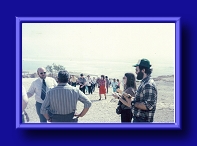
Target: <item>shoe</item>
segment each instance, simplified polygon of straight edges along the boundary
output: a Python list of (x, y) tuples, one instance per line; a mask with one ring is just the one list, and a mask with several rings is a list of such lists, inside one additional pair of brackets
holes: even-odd
[(99, 100), (101, 100), (100, 98)]

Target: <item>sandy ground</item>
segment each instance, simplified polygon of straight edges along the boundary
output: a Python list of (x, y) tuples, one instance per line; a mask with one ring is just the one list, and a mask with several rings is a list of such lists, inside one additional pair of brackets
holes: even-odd
[[(84, 117), (79, 118), (79, 123), (120, 123), (120, 115), (116, 114), (115, 110), (117, 106), (118, 100), (114, 98), (111, 94), (112, 90), (113, 89), (109, 88), (109, 94), (108, 92), (107, 97), (106, 101), (103, 94), (102, 96), (102, 100), (97, 100), (99, 99), (98, 88), (96, 88), (96, 90), (93, 94), (89, 95), (87, 94), (88, 98), (92, 101), (92, 106)], [(157, 122), (174, 123), (174, 115), (175, 117), (174, 111), (175, 107), (174, 106), (174, 76), (161, 76), (154, 79), (157, 85), (158, 91), (157, 107), (156, 112), (154, 118), (154, 122)], [(30, 98), (29, 97), (28, 107), (27, 105), (26, 111), (28, 114), (30, 119), (29, 123), (38, 123), (39, 119), (36, 112), (35, 103), (35, 98), (34, 96)], [(22, 84), (23, 84), (26, 90), (28, 90), (31, 84), (37, 78), (23, 78), (22, 80)], [(83, 108), (83, 104), (80, 102), (78, 102), (77, 107), (77, 112), (80, 113)], [(136, 84), (139, 85), (139, 82)]]

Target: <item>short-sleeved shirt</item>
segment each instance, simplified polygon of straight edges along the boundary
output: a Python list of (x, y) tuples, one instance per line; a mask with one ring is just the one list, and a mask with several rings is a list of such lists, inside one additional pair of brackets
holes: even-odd
[(83, 103), (84, 104), (84, 108), (89, 108), (91, 105), (92, 104), (88, 97), (81, 91), (78, 88), (70, 86), (69, 84), (65, 83), (59, 83), (58, 86), (52, 89), (48, 92), (44, 101), (41, 108), (41, 114), (45, 114), (49, 111), (53, 114), (60, 114), (64, 115), (69, 114), (75, 112), (77, 104), (77, 101), (79, 101)]
[(105, 86), (105, 80), (100, 79), (98, 82), (99, 86)]
[(135, 107), (133, 107), (133, 112), (134, 116), (139, 117), (143, 118), (141, 119), (145, 119), (149, 122), (153, 122), (154, 114), (156, 109), (157, 97), (157, 90), (156, 85), (153, 79), (149, 78), (151, 77), (149, 76), (145, 78), (141, 81), (140, 87), (139, 85), (134, 101), (137, 102), (143, 103), (146, 106), (147, 110), (142, 110)]
[(78, 81), (79, 83), (84, 85), (86, 83), (86, 79), (84, 78), (80, 78), (82, 77), (78, 78)]
[(112, 86), (112, 88), (116, 88), (118, 84), (118, 83), (113, 81), (111, 84)]
[(87, 86), (91, 86), (92, 80), (91, 78), (87, 78), (86, 80), (86, 84)]

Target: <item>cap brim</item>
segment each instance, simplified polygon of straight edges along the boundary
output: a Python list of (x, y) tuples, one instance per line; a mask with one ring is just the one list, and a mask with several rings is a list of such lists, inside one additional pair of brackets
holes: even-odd
[(137, 64), (135, 65), (132, 66), (135, 67), (140, 66)]

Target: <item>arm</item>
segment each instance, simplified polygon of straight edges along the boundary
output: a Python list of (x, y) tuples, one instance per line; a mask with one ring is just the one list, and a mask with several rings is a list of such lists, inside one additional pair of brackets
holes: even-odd
[(156, 104), (157, 93), (156, 89), (152, 86), (153, 85), (147, 84), (143, 90), (144, 102), (136, 102), (134, 106), (137, 108), (144, 110), (152, 110)]
[(33, 96), (35, 92), (35, 89), (34, 84), (36, 83), (33, 82), (30, 87), (27, 93), (28, 98), (32, 97)]
[(40, 113), (44, 115), (44, 117), (48, 120), (50, 118), (48, 114), (48, 110), (47, 110), (49, 107), (50, 105), (49, 94), (47, 91), (47, 94), (43, 103), (42, 104), (40, 111)]
[(92, 103), (86, 95), (82, 93), (84, 92), (80, 91), (79, 92), (79, 99), (78, 100), (84, 104), (84, 108), (81, 112), (80, 114), (75, 114), (75, 116), (79, 117), (83, 117), (87, 112), (92, 104)]
[(121, 98), (118, 99), (125, 105), (129, 107), (131, 107), (131, 98), (126, 98), (125, 97), (126, 101)]
[(121, 96), (115, 93), (113, 93), (112, 96), (113, 96), (117, 99), (118, 99), (125, 105), (129, 107), (131, 107), (131, 98), (125, 97), (126, 101), (125, 100), (121, 98)]
[(147, 110), (146, 105), (145, 107), (144, 103), (136, 102), (134, 105), (136, 108), (144, 110)]

